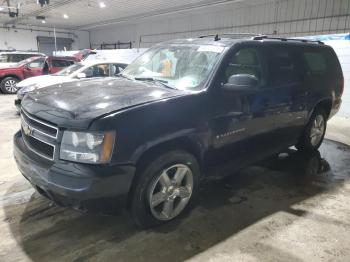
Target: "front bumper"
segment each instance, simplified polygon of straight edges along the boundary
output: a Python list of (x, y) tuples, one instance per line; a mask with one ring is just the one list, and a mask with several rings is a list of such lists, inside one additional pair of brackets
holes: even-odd
[(135, 167), (127, 165), (100, 165), (82, 164), (63, 161), (52, 162), (47, 160), (42, 159), (29, 150), (24, 143), (22, 137), (20, 130), (14, 137), (14, 157), (18, 167), (23, 175), (33, 186), (38, 192), (61, 206), (66, 206), (85, 211), (109, 213), (126, 207), (127, 198), (135, 172)]

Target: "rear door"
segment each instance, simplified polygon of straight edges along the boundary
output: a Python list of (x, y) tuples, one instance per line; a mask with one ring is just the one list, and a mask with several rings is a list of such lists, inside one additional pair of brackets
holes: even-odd
[(51, 64), (51, 66), (48, 73), (53, 74), (75, 63), (74, 62), (74, 61), (69, 60), (57, 59), (52, 59)]
[(264, 47), (264, 53), (266, 57), (268, 65), (266, 92), (270, 94), (270, 108), (273, 112), (275, 116), (274, 119), (275, 137), (281, 146), (284, 144), (289, 146), (297, 141), (300, 135), (307, 116), (307, 102), (308, 90), (303, 79), (303, 65), (296, 47), (291, 45), (287, 46), (271, 44)]
[[(309, 91), (308, 102), (309, 111), (311, 112), (315, 104), (317, 104), (320, 100), (325, 99), (339, 99), (342, 92), (342, 86), (341, 82), (343, 78), (341, 73), (341, 69), (337, 60), (334, 53), (330, 49), (317, 46), (313, 47), (304, 47), (301, 53), (303, 61), (304, 59), (305, 68), (304, 73), (305, 71), (305, 83)], [(340, 103), (340, 101), (333, 101), (333, 103)]]
[(38, 58), (24, 66), (24, 78), (30, 78), (28, 77), (38, 76), (43, 74), (43, 69), (45, 61), (45, 58)]

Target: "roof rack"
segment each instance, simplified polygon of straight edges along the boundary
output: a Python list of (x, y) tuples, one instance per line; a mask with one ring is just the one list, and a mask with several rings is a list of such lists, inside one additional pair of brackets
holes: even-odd
[(235, 35), (237, 37), (241, 36), (254, 37), (262, 36), (261, 34), (249, 33), (223, 33), (221, 34), (212, 34), (199, 36), (199, 38), (215, 37), (214, 38), (214, 40), (217, 41), (221, 39), (219, 36), (230, 36), (232, 39)]
[(325, 44), (321, 41), (313, 40), (302, 39), (296, 38), (290, 38), (274, 37), (270, 37), (265, 35), (261, 35), (259, 36), (255, 36), (251, 39), (256, 40), (260, 40), (269, 39), (273, 40), (288, 41), (294, 41), (306, 43), (312, 43)]

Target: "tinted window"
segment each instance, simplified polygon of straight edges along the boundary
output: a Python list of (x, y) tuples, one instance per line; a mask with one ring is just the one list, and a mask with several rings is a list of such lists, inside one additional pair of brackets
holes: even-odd
[(288, 48), (274, 47), (268, 49), (268, 53), (267, 57), (268, 63), (268, 80), (269, 84), (277, 85), (280, 84), (286, 84), (295, 82), (298, 80), (298, 76), (296, 64), (292, 51)]
[(318, 51), (307, 51), (302, 53), (306, 62), (308, 68), (311, 73), (324, 73), (327, 69), (327, 64), (325, 55), (322, 52)]
[(67, 66), (69, 66), (75, 64), (75, 61), (67, 60), (66, 63), (67, 61)]
[(83, 71), (85, 73), (87, 78), (96, 77), (105, 77), (109, 76), (109, 65), (107, 64), (101, 64), (93, 66), (92, 66)]
[(28, 58), (29, 57), (24, 56), (26, 55), (20, 54), (8, 54), (8, 62), (18, 62)]
[(74, 63), (73, 61), (65, 60), (54, 60), (56, 59), (52, 60), (52, 67), (67, 67), (73, 64)]
[(8, 58), (7, 54), (1, 54), (0, 57), (0, 63), (7, 63), (8, 62)]
[(234, 54), (231, 58), (225, 70), (225, 79), (224, 83), (227, 83), (229, 78), (233, 75), (242, 74), (247, 74), (255, 76), (259, 81), (261, 81), (262, 75), (262, 69), (261, 62), (259, 58), (258, 51), (254, 48), (243, 48)]

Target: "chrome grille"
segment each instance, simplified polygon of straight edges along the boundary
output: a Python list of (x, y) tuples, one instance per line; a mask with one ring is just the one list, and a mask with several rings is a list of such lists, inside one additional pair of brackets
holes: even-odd
[(58, 128), (50, 124), (44, 122), (30, 115), (22, 110), (21, 113), (21, 130), (23, 139), (27, 147), (32, 151), (38, 155), (44, 158), (52, 161), (54, 159), (56, 147), (56, 141), (58, 133)]
[(53, 125), (46, 123), (31, 116), (23, 110), (21, 112), (21, 116), (25, 121), (28, 124), (34, 129), (38, 132), (42, 133), (42, 134), (56, 139), (58, 134), (58, 128)]

